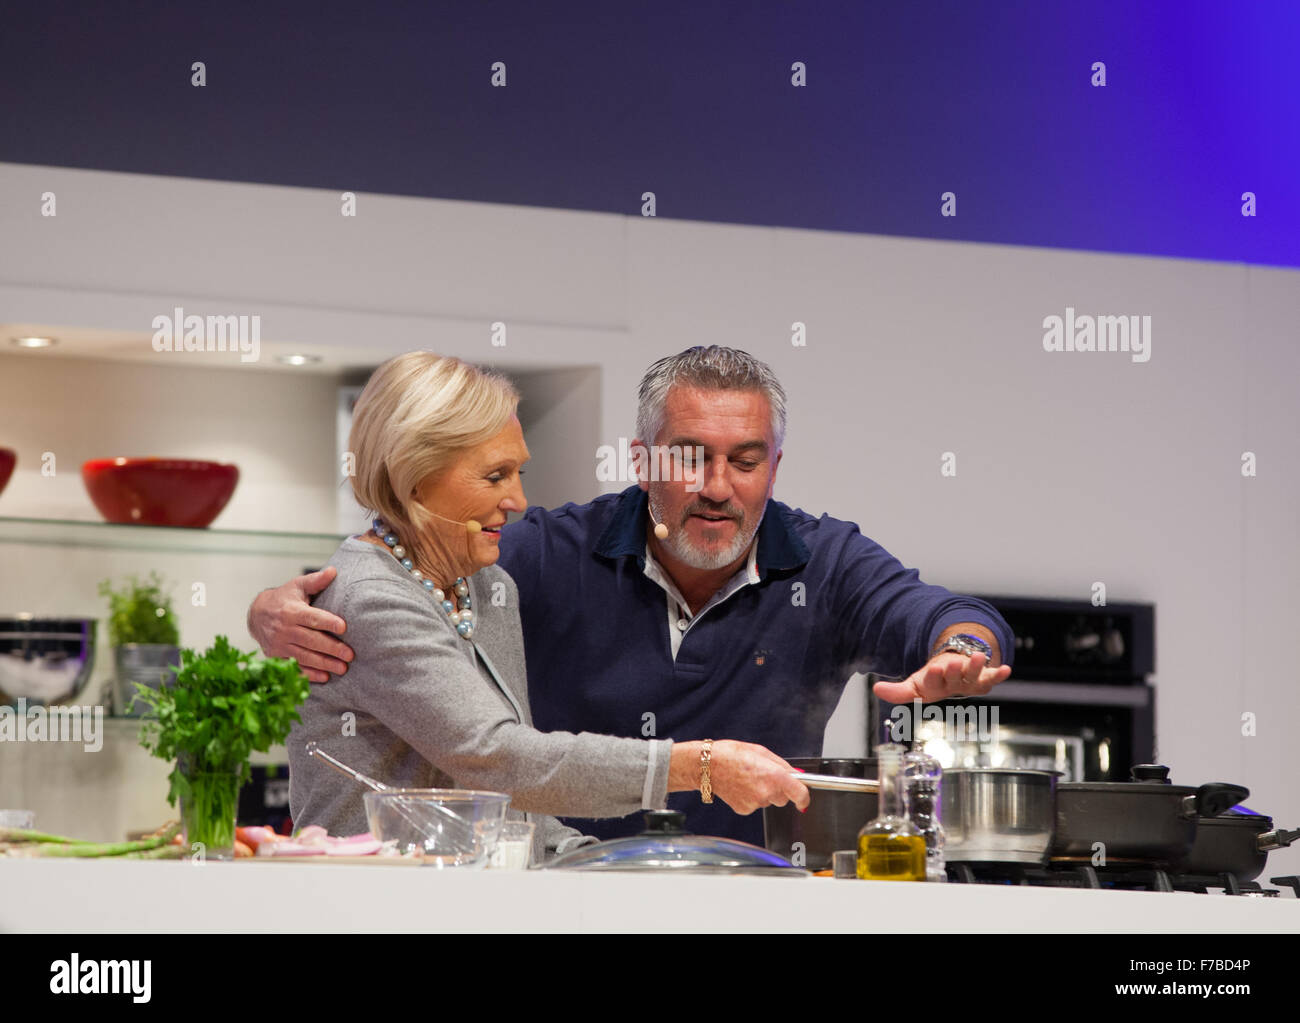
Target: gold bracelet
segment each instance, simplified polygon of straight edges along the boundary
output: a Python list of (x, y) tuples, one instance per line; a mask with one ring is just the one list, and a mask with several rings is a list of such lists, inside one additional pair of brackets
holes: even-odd
[(713, 739), (703, 740), (700, 760), (701, 772), (700, 790), (702, 802), (708, 804), (713, 802), (713, 797), (710, 770)]

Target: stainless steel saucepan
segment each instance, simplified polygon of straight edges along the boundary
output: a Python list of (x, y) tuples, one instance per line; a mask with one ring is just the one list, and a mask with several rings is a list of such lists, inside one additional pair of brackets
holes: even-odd
[(942, 822), (946, 839), (944, 854), (947, 863), (971, 862), (1045, 864), (1051, 849), (1056, 825), (1056, 783), (1062, 772), (995, 768), (954, 768), (944, 771), (941, 794)]

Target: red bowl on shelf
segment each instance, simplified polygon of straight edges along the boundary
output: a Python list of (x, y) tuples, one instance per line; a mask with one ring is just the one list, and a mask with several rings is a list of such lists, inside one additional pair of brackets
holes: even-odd
[(158, 458), (122, 458), (89, 460), (82, 465), (83, 482), (94, 504), (107, 521), (114, 523), (201, 528), (208, 526), (228, 503), (238, 481), (239, 473), (236, 465), (194, 460)]
[(0, 492), (3, 492), (12, 474), (16, 461), (16, 454), (12, 449), (4, 448), (0, 448)]

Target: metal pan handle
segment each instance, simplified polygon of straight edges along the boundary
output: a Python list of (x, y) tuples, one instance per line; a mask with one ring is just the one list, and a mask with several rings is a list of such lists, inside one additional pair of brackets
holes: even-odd
[(1281, 829), (1276, 829), (1259, 836), (1257, 840), (1258, 847), (1261, 852), (1267, 852), (1275, 849), (1288, 847), (1294, 842), (1300, 839), (1300, 830), (1289, 831)]
[(874, 779), (868, 779), (796, 772), (792, 772), (791, 777), (805, 784), (808, 788), (817, 790), (874, 793), (878, 793), (878, 781)]

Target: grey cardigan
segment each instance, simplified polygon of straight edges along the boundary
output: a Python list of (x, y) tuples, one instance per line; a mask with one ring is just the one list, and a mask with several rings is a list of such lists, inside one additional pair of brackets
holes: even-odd
[(617, 816), (666, 805), (671, 740), (643, 740), (582, 733), (540, 732), (531, 726), (517, 588), (507, 572), (492, 565), (468, 579), (476, 625), (472, 644), (458, 635), (444, 611), (387, 550), (353, 537), (344, 540), (329, 562), (339, 570), (335, 581), (313, 601), (316, 606), (340, 616), (348, 623), (344, 638), (356, 655), (345, 674), (313, 688), (289, 737), (290, 809), (296, 827), (318, 824), (337, 836), (368, 831), (360, 786), (304, 754), (310, 740), (362, 773), (392, 786), (469, 788), (499, 791), (512, 795), (510, 818), (536, 822), (535, 855), (561, 851), (590, 840), (546, 815)]

